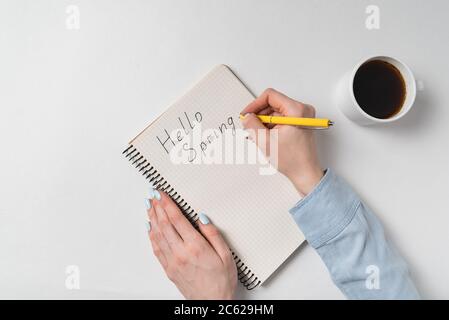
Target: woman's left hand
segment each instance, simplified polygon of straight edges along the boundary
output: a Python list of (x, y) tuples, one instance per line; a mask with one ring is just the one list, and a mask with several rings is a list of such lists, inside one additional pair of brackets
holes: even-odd
[(151, 197), (147, 202), (147, 211), (150, 221), (149, 235), (153, 251), (169, 278), (177, 287), (186, 299), (230, 299), (234, 298), (237, 281), (237, 272), (235, 263), (229, 248), (218, 229), (210, 222), (206, 215), (200, 213), (199, 232), (193, 227), (174, 202), (165, 193), (154, 190)]

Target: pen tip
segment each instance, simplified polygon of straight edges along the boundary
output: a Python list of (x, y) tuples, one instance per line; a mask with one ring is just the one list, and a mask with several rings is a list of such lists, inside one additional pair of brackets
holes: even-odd
[(329, 126), (333, 126), (334, 124), (334, 122), (329, 120), (328, 124)]

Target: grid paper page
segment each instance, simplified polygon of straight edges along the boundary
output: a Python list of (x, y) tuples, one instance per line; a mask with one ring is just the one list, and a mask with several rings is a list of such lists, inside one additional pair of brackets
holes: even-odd
[[(226, 66), (220, 65), (215, 68), (134, 139), (131, 143), (158, 171), (187, 203), (197, 212), (203, 211), (221, 231), (231, 248), (262, 283), (273, 273), (305, 239), (288, 211), (300, 198), (296, 190), (286, 178), (279, 173), (272, 175), (260, 175), (258, 164), (174, 164), (170, 159), (170, 153), (180, 148), (193, 131), (191, 127), (200, 124), (203, 131), (209, 128), (212, 133), (211, 143), (204, 139), (208, 148), (226, 135), (232, 134), (233, 128), (240, 129), (239, 112), (255, 98)], [(201, 147), (205, 148), (205, 144), (187, 145), (185, 153), (190, 155), (190, 161), (201, 154)], [(252, 142), (246, 142), (249, 148), (256, 148)], [(190, 145), (194, 150), (187, 150)], [(184, 139), (179, 140), (184, 133)]]

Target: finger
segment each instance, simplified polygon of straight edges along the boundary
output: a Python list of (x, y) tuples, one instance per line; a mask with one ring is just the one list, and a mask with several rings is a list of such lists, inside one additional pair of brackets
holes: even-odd
[(147, 210), (147, 215), (149, 219), (150, 222), (156, 219), (156, 217), (155, 213), (154, 208), (150, 199), (145, 199), (145, 202)]
[[(270, 129), (277, 127), (279, 127), (279, 125), (271, 123), (265, 125)], [(282, 114), (276, 111), (272, 112), (271, 116), (282, 116)]]
[(156, 213), (154, 205), (153, 205), (149, 212), (151, 224), (151, 229), (149, 233), (152, 244), (156, 245), (156, 246), (165, 257), (168, 261), (169, 257), (171, 257), (172, 253), (167, 241), (161, 231), (159, 220)]
[(305, 108), (304, 112), (306, 117), (315, 118), (316, 114), (316, 110), (315, 109), (312, 105), (308, 104), (304, 104)]
[(245, 115), (241, 121), (243, 126), (247, 131), (250, 137), (265, 154), (268, 149), (269, 151), (269, 131), (255, 114), (250, 113)]
[(258, 97), (246, 107), (243, 109), (242, 114), (251, 113), (258, 113), (262, 110), (269, 106), (282, 114), (286, 114), (286, 108), (290, 105), (296, 102), (290, 98), (283, 94), (273, 89), (267, 89)]
[[(273, 109), (273, 108), (269, 106), (262, 110), (257, 113), (257, 115), (274, 115), (276, 113)], [(272, 129), (275, 125), (275, 124), (268, 123), (264, 123), (264, 126), (268, 128), (268, 129)]]
[(248, 130), (251, 129), (255, 131), (260, 130), (265, 130), (267, 129), (257, 116), (253, 113), (248, 113), (244, 115), (244, 116), (241, 120), (243, 127)]
[(169, 220), (181, 238), (186, 241), (189, 240), (193, 240), (198, 239), (200, 235), (196, 229), (192, 225), (188, 220), (182, 213), (181, 211), (172, 199), (165, 193), (161, 192), (161, 199), (158, 203), (164, 208)]
[[(149, 220), (147, 225), (149, 238), (150, 238), (150, 242), (153, 250), (153, 254), (155, 255), (162, 266), (165, 269), (168, 264), (167, 261), (167, 255), (170, 256), (170, 252), (169, 247), (166, 241), (163, 237), (159, 229), (158, 219), (157, 218), (155, 208), (150, 199), (145, 199), (146, 209), (147, 207), (147, 213)], [(153, 191), (150, 192), (153, 194)], [(150, 197), (153, 198), (154, 196)]]
[(219, 230), (213, 225), (209, 219), (204, 213), (199, 213), (199, 228), (204, 237), (205, 237), (217, 253), (223, 262), (228, 263), (230, 258), (232, 259), (232, 256), (229, 247), (222, 236)]
[[(152, 206), (150, 199), (145, 199), (145, 205), (147, 208), (147, 214), (148, 218), (150, 221), (151, 223), (152, 217), (151, 212), (153, 208), (153, 204)], [(150, 229), (147, 231), (151, 231), (151, 227)]]
[(269, 106), (257, 112), (258, 115), (271, 115), (274, 111), (272, 107)]
[(166, 269), (167, 265), (167, 260), (165, 256), (160, 248), (157, 244), (157, 243), (151, 240), (150, 232), (149, 230), (150, 243), (152, 247), (153, 253), (156, 257), (163, 268)]
[(182, 239), (174, 228), (168, 217), (164, 208), (160, 205), (159, 201), (153, 201), (154, 208), (156, 213), (158, 224), (160, 231), (165, 239), (172, 250), (182, 243)]
[(150, 241), (152, 246), (153, 252), (164, 269), (167, 267), (168, 263), (168, 259), (172, 254), (168, 245), (166, 241), (158, 230), (158, 228), (157, 223), (152, 223), (151, 231), (149, 233)]

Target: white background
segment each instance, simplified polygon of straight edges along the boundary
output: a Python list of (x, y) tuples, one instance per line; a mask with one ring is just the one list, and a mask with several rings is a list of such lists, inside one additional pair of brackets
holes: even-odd
[[(448, 46), (447, 42), (449, 3), (443, 0), (349, 1), (223, 1), (135, 1), (47, 1), (0, 0), (0, 298), (181, 298), (176, 289), (166, 278), (150, 250), (144, 223), (146, 215), (143, 200), (147, 192), (145, 182), (121, 156), (121, 151), (132, 137), (169, 104), (216, 64), (227, 63), (256, 95), (267, 87), (273, 87), (295, 98), (317, 106), (318, 115), (331, 118), (337, 124), (331, 131), (317, 133), (322, 163), (332, 168), (347, 179), (382, 220), (388, 235), (409, 263), (413, 277), (424, 298), (449, 298), (449, 178), (449, 104)], [(407, 63), (424, 86), (411, 113), (398, 122), (387, 126), (361, 127), (350, 122), (335, 107), (332, 91), (338, 79), (363, 57), (374, 54), (392, 55)], [(305, 246), (293, 256), (267, 286), (251, 293), (241, 292), (240, 298), (343, 298), (342, 294), (334, 287), (321, 260), (310, 246)], [(381, 30), (367, 30), (365, 7), (370, 4), (377, 4), (381, 11)], [(80, 290), (66, 290), (65, 271), (68, 264), (80, 267)], [(77, 5), (80, 11), (80, 30), (67, 30), (66, 6)]]

